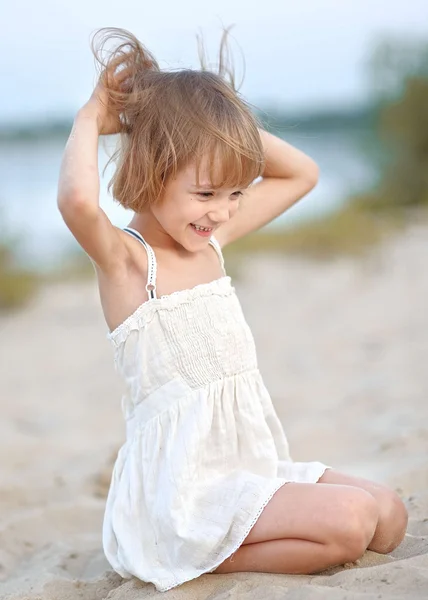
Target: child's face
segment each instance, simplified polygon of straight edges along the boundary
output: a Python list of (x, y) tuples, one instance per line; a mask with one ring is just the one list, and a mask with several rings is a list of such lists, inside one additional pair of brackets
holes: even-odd
[[(187, 250), (191, 252), (195, 252), (206, 246), (211, 236), (219, 226), (234, 216), (239, 207), (239, 202), (243, 189), (214, 189), (210, 187), (209, 172), (202, 162), (200, 173), (200, 185), (197, 187), (196, 167), (192, 164), (178, 172), (176, 178), (171, 180), (167, 183), (164, 195), (161, 201), (152, 207), (152, 213), (166, 233)], [(198, 232), (194, 226), (195, 225), (211, 229), (207, 232)]]

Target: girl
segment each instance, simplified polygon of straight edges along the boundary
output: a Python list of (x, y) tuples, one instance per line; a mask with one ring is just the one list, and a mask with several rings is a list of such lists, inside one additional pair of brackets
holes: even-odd
[[(161, 71), (155, 59), (130, 32), (116, 29), (100, 29), (103, 42), (94, 52), (102, 67), (98, 83), (88, 102), (78, 112), (62, 159), (57, 203), (65, 222), (95, 266), (101, 301), (115, 355), (115, 365), (127, 384), (122, 406), (127, 430), (126, 441), (117, 456), (107, 500), (103, 529), (103, 546), (107, 559), (118, 574), (153, 583), (158, 591), (165, 591), (206, 573), (257, 572), (310, 574), (360, 558), (367, 548), (385, 554), (394, 549), (405, 536), (407, 511), (394, 491), (366, 480), (345, 475), (318, 461), (296, 462), (290, 457), (287, 440), (257, 366), (255, 344), (223, 262), (221, 248), (273, 220), (314, 187), (319, 176), (316, 163), (300, 151), (261, 129), (248, 107), (225, 76), (227, 70), (223, 63), (218, 74), (200, 70)], [(116, 172), (111, 182), (114, 199), (134, 213), (128, 227), (122, 230), (113, 226), (98, 204), (99, 188), (97, 153), (99, 135), (120, 133)], [(100, 49), (114, 37), (122, 41), (104, 62)], [(224, 37), (219, 56), (224, 55)]]

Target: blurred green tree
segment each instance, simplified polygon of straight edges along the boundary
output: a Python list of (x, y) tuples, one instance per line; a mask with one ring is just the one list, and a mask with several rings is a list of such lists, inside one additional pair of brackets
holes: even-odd
[(405, 40), (392, 38), (380, 41), (372, 53), (367, 66), (374, 106), (377, 113), (377, 132), (384, 151), (384, 160), (378, 188), (361, 200), (368, 208), (372, 202), (374, 208), (408, 208), (428, 205), (428, 44), (426, 40)]
[(400, 36), (390, 36), (376, 41), (375, 46), (369, 49), (368, 56), (365, 62), (365, 68), (371, 94), (374, 101), (380, 105), (396, 100), (403, 96), (407, 82), (414, 77), (428, 77), (428, 43), (425, 38), (415, 39), (404, 39)]
[(16, 257), (13, 248), (18, 241), (16, 237), (13, 238), (5, 233), (6, 228), (3, 217), (0, 214), (0, 230), (2, 230), (2, 238), (0, 242), (0, 312), (4, 310), (10, 310), (26, 304), (38, 289), (38, 282), (35, 274), (21, 268), (16, 265)]

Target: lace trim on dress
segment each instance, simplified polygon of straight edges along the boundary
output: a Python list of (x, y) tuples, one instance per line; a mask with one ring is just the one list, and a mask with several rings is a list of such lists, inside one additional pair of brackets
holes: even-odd
[(207, 565), (197, 570), (199, 571), (193, 578), (187, 578), (184, 580), (178, 579), (169, 584), (158, 588), (159, 591), (164, 592), (193, 579), (195, 579), (205, 573), (211, 573), (227, 558), (232, 556), (239, 548), (260, 516), (263, 510), (275, 494), (284, 484), (292, 482), (288, 480), (282, 479), (276, 483), (273, 489), (269, 493), (267, 497), (263, 500), (261, 505), (258, 508), (255, 515), (245, 530), (241, 535), (238, 541), (234, 544), (234, 548), (232, 552), (228, 551), (226, 554), (222, 554), (221, 558), (215, 562), (215, 566), (208, 571), (206, 569)]
[(153, 317), (158, 310), (173, 310), (177, 305), (192, 302), (199, 298), (211, 295), (226, 296), (230, 295), (234, 292), (234, 288), (231, 284), (231, 276), (224, 276), (210, 282), (199, 284), (194, 287), (189, 289), (179, 290), (152, 300), (147, 300), (137, 307), (136, 310), (111, 332), (107, 332), (106, 337), (117, 347), (124, 342), (132, 330), (138, 329), (148, 323)]
[[(234, 544), (232, 552), (228, 551), (222, 554), (220, 558), (216, 561), (214, 566), (207, 570), (208, 565), (205, 565), (198, 569), (198, 573), (194, 577), (183, 579), (177, 579), (169, 584), (158, 588), (159, 591), (164, 592), (172, 588), (197, 578), (204, 573), (212, 573), (225, 560), (233, 555), (240, 547), (252, 528), (254, 526), (264, 509), (270, 501), (275, 493), (284, 485), (288, 483), (293, 483), (293, 480), (283, 478), (279, 478), (271, 490), (258, 507), (252, 519), (240, 536), (237, 542)], [(321, 477), (327, 468), (331, 468), (324, 465), (320, 464), (320, 470), (317, 476), (317, 482)]]

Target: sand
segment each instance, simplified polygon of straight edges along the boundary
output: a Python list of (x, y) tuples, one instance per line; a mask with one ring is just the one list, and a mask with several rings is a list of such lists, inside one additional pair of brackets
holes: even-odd
[[(388, 556), (367, 552), (359, 562), (310, 577), (248, 573), (204, 576), (162, 594), (174, 600), (285, 598), (312, 600), (428, 598), (428, 310), (428, 226), (421, 224), (413, 226), (362, 261), (342, 258), (323, 263), (263, 256), (248, 260), (246, 270), (235, 285), (257, 343), (260, 368), (286, 432), (294, 460), (321, 460), (344, 472), (387, 483), (403, 497), (410, 513), (408, 532), (401, 546)], [(107, 330), (102, 316), (95, 281), (45, 286), (27, 309), (0, 318), (0, 402), (0, 598), (18, 600), (130, 600), (160, 596), (151, 583), (123, 579), (112, 571), (102, 552), (101, 539), (102, 516), (114, 458), (125, 434), (120, 408), (122, 384), (113, 368), (113, 350), (105, 336)]]

